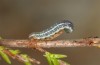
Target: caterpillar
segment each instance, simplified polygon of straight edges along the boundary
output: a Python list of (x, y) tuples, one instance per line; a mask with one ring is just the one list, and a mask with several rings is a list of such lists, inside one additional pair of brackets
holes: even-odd
[(68, 33), (71, 33), (73, 31), (73, 27), (74, 27), (72, 23), (73, 22), (71, 22), (67, 20), (63, 20), (53, 25), (49, 28), (43, 31), (39, 32), (34, 32), (29, 35), (30, 40), (31, 39), (42, 40), (51, 40), (57, 37), (63, 33), (64, 31)]

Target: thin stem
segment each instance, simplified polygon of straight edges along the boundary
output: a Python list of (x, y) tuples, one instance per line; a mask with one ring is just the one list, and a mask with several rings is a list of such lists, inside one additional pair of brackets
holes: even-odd
[[(91, 46), (98, 46), (99, 48), (100, 44), (100, 38), (85, 38), (87, 39), (83, 39), (69, 40), (62, 40), (48, 41), (37, 41), (37, 43), (33, 41), (31, 43), (32, 46), (34, 46), (34, 42), (37, 46), (44, 48), (58, 47), (78, 47)], [(26, 39), (27, 40), (22, 40), (8, 39), (4, 39), (0, 40), (0, 45), (10, 47), (19, 47), (23, 48), (23, 47), (27, 48), (29, 46), (30, 40)]]

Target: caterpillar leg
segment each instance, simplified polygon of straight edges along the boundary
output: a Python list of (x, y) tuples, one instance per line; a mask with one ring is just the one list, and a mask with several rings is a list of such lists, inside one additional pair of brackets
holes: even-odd
[(37, 50), (41, 52), (45, 52), (47, 51), (42, 48), (38, 46), (37, 47), (37, 42), (39, 42), (39, 40), (37, 40), (31, 39), (29, 43), (28, 48), (36, 49)]

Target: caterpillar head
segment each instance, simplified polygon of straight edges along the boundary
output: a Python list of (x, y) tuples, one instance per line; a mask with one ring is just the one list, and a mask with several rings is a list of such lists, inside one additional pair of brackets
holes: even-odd
[(67, 20), (63, 20), (64, 26), (64, 28), (65, 32), (70, 33), (74, 30), (74, 28), (73, 23)]

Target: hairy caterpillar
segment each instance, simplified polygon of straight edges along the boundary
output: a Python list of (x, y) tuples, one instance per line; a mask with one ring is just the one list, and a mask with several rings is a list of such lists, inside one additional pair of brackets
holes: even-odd
[(62, 20), (62, 21), (55, 24), (49, 28), (41, 32), (34, 32), (29, 35), (30, 40), (31, 39), (42, 40), (51, 40), (57, 37), (65, 31), (65, 32), (70, 33), (73, 31), (73, 25), (70, 21), (66, 20)]

